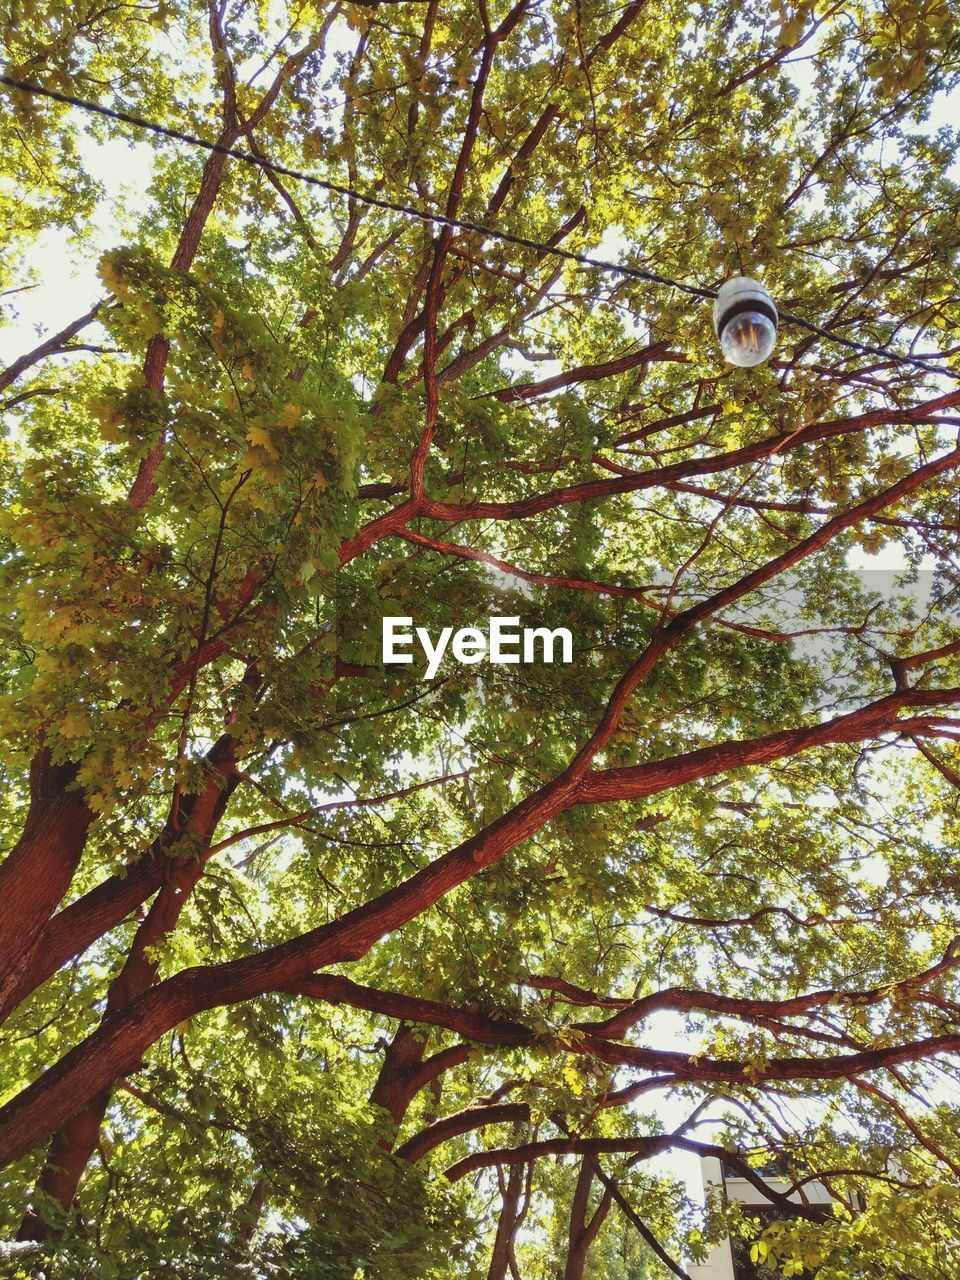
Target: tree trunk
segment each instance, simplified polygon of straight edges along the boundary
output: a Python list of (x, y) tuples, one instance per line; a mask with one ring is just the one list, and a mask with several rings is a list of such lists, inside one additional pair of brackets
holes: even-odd
[[(168, 860), (164, 882), (145, 919), (141, 922), (121, 972), (110, 985), (104, 1021), (127, 1008), (154, 983), (159, 963), (154, 950), (175, 927), (192, 890), (203, 875), (205, 860), (202, 849), (189, 859)], [(100, 1129), (113, 1090), (109, 1088), (98, 1093), (54, 1134), (38, 1185), (38, 1190), (67, 1208), (73, 1203), (82, 1174), (98, 1142)], [(216, 743), (207, 757), (213, 771), (205, 790), (181, 804), (182, 835), (208, 848), (237, 781), (234, 762), (235, 740), (227, 734)], [(42, 1239), (50, 1230), (33, 1208), (24, 1216), (19, 1233), (21, 1239)]]
[(501, 1179), (502, 1208), (499, 1219), (487, 1280), (506, 1280), (507, 1271), (511, 1261), (514, 1236), (518, 1226), (520, 1196), (523, 1186), (525, 1165), (521, 1164), (511, 1165), (505, 1187)]
[(612, 1190), (606, 1187), (594, 1213), (588, 1219), (589, 1197), (594, 1175), (588, 1160), (583, 1159), (571, 1206), (566, 1264), (564, 1274), (564, 1280), (582, 1280), (588, 1251), (607, 1215), (612, 1201)]
[(256, 1181), (248, 1199), (239, 1212), (237, 1218), (237, 1242), (248, 1246), (252, 1241), (257, 1229), (263, 1209), (268, 1188), (268, 1183), (265, 1177), (261, 1176)]
[(25, 999), (68, 962), (81, 954), (96, 941), (118, 925), (160, 887), (168, 860), (161, 847), (165, 837), (163, 832), (146, 855), (120, 872), (111, 876), (51, 918), (13, 967), (0, 980), (0, 1024)]
[[(401, 1122), (411, 1101), (411, 1073), (422, 1064), (425, 1045), (422, 1035), (416, 1034), (409, 1025), (401, 1023), (386, 1050), (380, 1072), (370, 1095), (370, 1102), (386, 1110), (398, 1127)], [(390, 1149), (393, 1143), (387, 1142), (386, 1149)], [(382, 1147), (386, 1140), (381, 1140)]]
[(75, 763), (53, 764), (49, 749), (44, 747), (36, 753), (30, 769), (30, 804), (22, 835), (0, 868), (0, 976), (13, 972), (22, 964), (25, 955), (68, 889), (85, 847), (88, 829), (95, 816), (79, 791), (69, 789), (77, 777), (78, 767)]

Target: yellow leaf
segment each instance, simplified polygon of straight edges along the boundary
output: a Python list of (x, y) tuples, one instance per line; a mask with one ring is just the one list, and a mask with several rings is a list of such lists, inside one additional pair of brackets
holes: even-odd
[(247, 438), (253, 446), (259, 446), (272, 460), (278, 460), (280, 456), (279, 452), (274, 443), (269, 431), (262, 427), (251, 425), (247, 432)]
[(81, 717), (76, 715), (72, 712), (68, 712), (61, 723), (60, 728), (60, 732), (63, 737), (72, 738), (81, 736), (86, 730), (87, 726), (85, 720)]
[(291, 428), (295, 426), (302, 414), (303, 406), (301, 405), (288, 402), (278, 416), (277, 421), (277, 425), (286, 429)]

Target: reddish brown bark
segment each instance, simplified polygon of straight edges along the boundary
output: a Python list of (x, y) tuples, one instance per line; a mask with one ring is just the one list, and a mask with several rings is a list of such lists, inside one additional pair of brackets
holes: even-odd
[[(76, 866), (91, 815), (82, 802), (46, 786), (33, 805), (22, 840), (0, 873), (8, 883), (20, 878), (22, 891), (32, 900), (28, 911), (15, 904), (18, 896), (0, 896), (8, 914), (4, 928), (36, 933), (60, 899)], [(699, 474), (751, 460), (758, 449), (755, 445), (746, 451), (663, 468), (629, 479), (597, 481), (510, 504), (475, 503), (463, 508), (425, 500), (405, 503), (368, 525), (340, 548), (340, 562), (345, 563), (385, 536), (402, 529), (408, 520), (421, 513), (448, 518), (470, 518), (495, 513), (516, 519), (570, 500), (583, 500), (676, 479), (678, 473)], [(835, 535), (837, 530), (869, 516), (955, 462), (952, 455), (930, 465), (836, 521), (827, 522), (814, 538), (773, 564), (773, 574)], [(760, 443), (758, 456), (765, 456), (772, 448), (789, 447), (890, 420), (890, 412), (877, 411), (855, 419), (817, 424), (796, 432), (785, 445), (775, 439)], [(894, 412), (898, 421), (925, 421), (960, 402), (960, 393), (950, 393), (909, 410)], [(8, 931), (8, 964), (15, 964), (24, 951)], [(224, 646), (217, 640), (205, 658), (215, 658)], [(41, 762), (36, 772), (44, 774)]]
[[(330, 15), (315, 37), (285, 61), (249, 118), (241, 122), (238, 115), (234, 71), (222, 24), (222, 6), (211, 5), (209, 20), (210, 36), (223, 99), (223, 127), (216, 141), (219, 147), (229, 148), (245, 133), (250, 133), (261, 124), (275, 103), (284, 84), (306, 57), (321, 44), (336, 13)], [(198, 250), (203, 232), (215, 205), (222, 184), (226, 155), (211, 151), (204, 166), (199, 188), (184, 224), (170, 265), (175, 272), (184, 273), (190, 270)], [(135, 509), (144, 506), (157, 490), (156, 474), (164, 455), (165, 435), (161, 434), (160, 438), (142, 461), (136, 478), (128, 494), (128, 501)], [(144, 374), (146, 386), (159, 395), (163, 392), (165, 370), (170, 348), (170, 339), (161, 333), (150, 340), (145, 359)]]
[[(660, 487), (682, 489), (685, 477), (714, 474), (734, 469), (823, 440), (864, 431), (879, 425), (936, 424), (940, 413), (960, 405), (960, 393), (950, 393), (907, 409), (882, 408), (861, 414), (809, 424), (789, 436), (771, 435), (749, 446), (721, 454), (711, 454), (640, 471), (616, 467), (620, 480), (601, 479), (542, 493), (512, 504), (478, 504), (456, 506), (437, 502), (415, 513), (452, 521), (469, 518), (521, 519), (574, 502), (596, 500), (605, 496)], [(708, 416), (719, 411), (719, 405), (685, 414), (656, 420), (640, 432), (613, 442), (617, 445), (699, 417)], [(360, 486), (360, 497), (386, 498), (406, 491), (404, 485), (383, 483)], [(556, 470), (565, 460), (536, 464), (505, 459), (503, 465), (530, 474)], [(448, 473), (444, 481), (451, 486), (462, 485), (464, 477), (460, 471)], [(810, 514), (830, 514), (829, 509), (808, 508)], [(608, 459), (595, 455), (598, 465), (613, 466)], [(795, 504), (784, 509), (807, 510)], [(703, 492), (686, 485), (689, 491)], [(503, 388), (505, 395), (513, 389)], [(741, 498), (742, 505), (751, 505)]]
[(13, 361), (0, 375), (0, 390), (4, 390), (24, 372), (49, 356), (69, 349), (70, 340), (95, 319), (104, 303), (98, 302), (83, 315), (46, 339), (31, 351)]
[[(106, 1016), (124, 1009), (140, 994), (150, 986), (156, 975), (156, 962), (146, 959), (146, 948), (157, 946), (175, 926), (184, 905), (202, 871), (199, 862), (174, 867), (145, 919), (137, 931), (133, 946), (121, 973), (110, 986)], [(54, 1134), (37, 1189), (66, 1208), (72, 1204), (83, 1172), (98, 1143), (101, 1125), (112, 1093), (112, 1088), (106, 1088), (95, 1096)], [(20, 1239), (43, 1238), (47, 1233), (46, 1225), (32, 1210), (26, 1216), (20, 1228)]]
[(667, 342), (658, 342), (635, 352), (624, 355), (610, 361), (580, 366), (560, 373), (538, 382), (517, 384), (492, 392), (492, 398), (508, 403), (539, 397), (578, 383), (597, 381), (614, 376), (654, 361), (683, 360), (683, 356), (677, 353), (670, 353)]
[[(235, 739), (225, 734), (207, 756), (210, 776), (205, 790), (182, 801), (173, 827), (164, 832), (167, 844), (181, 837), (197, 848), (196, 856), (165, 860), (160, 891), (139, 927), (120, 973), (109, 986), (105, 1019), (125, 1010), (155, 982), (158, 964), (156, 949), (175, 927), (186, 903), (202, 874), (206, 860), (202, 850), (208, 849), (237, 779), (235, 771)], [(54, 1134), (37, 1190), (66, 1208), (72, 1204), (84, 1170), (97, 1145), (100, 1129), (112, 1092), (109, 1087), (98, 1093)], [(48, 1229), (35, 1211), (29, 1211), (21, 1225), (20, 1238), (42, 1238)], [(162, 845), (156, 855), (163, 857)]]
[(266, 1199), (269, 1184), (264, 1177), (259, 1177), (256, 1182), (247, 1201), (238, 1215), (237, 1224), (237, 1241), (242, 1244), (249, 1244), (256, 1232)]
[[(425, 1041), (422, 1032), (402, 1022), (386, 1050), (382, 1067), (370, 1096), (371, 1103), (388, 1111), (396, 1127), (400, 1125), (411, 1103), (423, 1087), (436, 1080), (446, 1071), (466, 1061), (471, 1051), (471, 1045), (455, 1045), (444, 1049), (424, 1060)], [(380, 1145), (388, 1150), (392, 1148), (392, 1140), (382, 1139)]]
[[(423, 462), (429, 449), (437, 408), (436, 360), (437, 354), (437, 316), (445, 294), (442, 285), (443, 266), (454, 235), (453, 225), (443, 225), (431, 252), (425, 260), (426, 295), (421, 315), (409, 320), (397, 341), (384, 369), (383, 382), (396, 382), (410, 349), (420, 334), (424, 334), (423, 374), (426, 397), (426, 428), (414, 454), (411, 483), (413, 496), (418, 497), (422, 490)], [(529, 0), (518, 0), (496, 30), (487, 29), (481, 48), (481, 59), (474, 82), (464, 134), (448, 192), (444, 210), (445, 216), (452, 219), (457, 216), (469, 164), (478, 135), (483, 99), (497, 47), (513, 32), (529, 6)]]
[[(196, 255), (203, 229), (213, 209), (222, 181), (226, 156), (212, 151), (205, 164), (198, 192), (191, 207), (171, 262), (172, 269), (182, 273), (188, 271)], [(135, 508), (143, 507), (156, 491), (158, 470), (164, 456), (165, 438), (163, 434), (143, 459), (128, 495), (128, 503)], [(162, 333), (150, 338), (144, 364), (144, 384), (159, 396), (163, 393), (165, 371), (170, 349), (170, 339)], [(217, 139), (218, 146), (232, 147), (241, 131), (233, 125), (223, 129)]]
[[(39, 753), (31, 769), (31, 806), (23, 836), (0, 870), (0, 953), (4, 958), (4, 970), (16, 968), (32, 938), (36, 937), (65, 893), (78, 864), (93, 815), (79, 794), (66, 790), (76, 775), (77, 765), (53, 766), (45, 749)], [(181, 232), (170, 266), (179, 273), (190, 270), (222, 182), (225, 155), (211, 152), (205, 164), (199, 188)], [(142, 463), (127, 499), (133, 507), (142, 507), (156, 490), (156, 473), (163, 456), (164, 440), (162, 435)], [(149, 342), (144, 365), (145, 385), (158, 394), (162, 392), (169, 347), (168, 337), (159, 334)], [(218, 144), (230, 147), (239, 136), (232, 85), (225, 84), (224, 102), (225, 120)], [(259, 121), (275, 100), (284, 79), (303, 51), (282, 68), (254, 116)], [(224, 53), (223, 33), (214, 7), (210, 19), (213, 48)], [(98, 307), (49, 341), (61, 344), (93, 316)], [(4, 375), (24, 367), (22, 360)], [(230, 78), (229, 59), (222, 74)]]
[[(518, 149), (488, 205), (485, 220), (491, 221), (505, 203), (517, 174), (521, 173), (552, 125), (562, 114), (560, 107), (555, 103), (549, 103), (543, 110), (532, 128)], [(608, 52), (627, 31), (645, 7), (648, 0), (636, 0), (624, 9), (617, 21), (597, 42), (582, 60), (582, 71), (586, 73), (598, 55)]]
[[(708, 601), (673, 618), (620, 683), (596, 732), (569, 769), (497, 822), (416, 876), (330, 926), (239, 962), (188, 971), (149, 991), (155, 979), (145, 949), (175, 926), (184, 900), (200, 873), (199, 863), (171, 864), (166, 854), (136, 868), (127, 884), (107, 883), (49, 921), (70, 882), (86, 838), (82, 801), (61, 778), (31, 808), (23, 839), (2, 872), (25, 898), (0, 897), (0, 917), (14, 930), (22, 919), (41, 932), (13, 954), (14, 969), (0, 999), (16, 1000), (159, 887), (160, 892), (109, 995), (107, 1017), (99, 1032), (2, 1111), (4, 1154), (26, 1151), (59, 1123), (43, 1188), (67, 1205), (96, 1137), (112, 1080), (137, 1066), (140, 1054), (170, 1025), (202, 1009), (277, 989), (303, 992), (383, 1013), (431, 1022), (487, 1043), (526, 1043), (528, 1028), (392, 993), (370, 992), (345, 979), (308, 974), (314, 966), (361, 957), (378, 939), (421, 913), (452, 887), (496, 861), (570, 805), (636, 798), (730, 769), (761, 764), (826, 743), (859, 742), (889, 731), (935, 732), (934, 719), (899, 720), (904, 708), (935, 707), (954, 697), (957, 690), (914, 692), (901, 687), (906, 660), (896, 670), (898, 693), (829, 724), (785, 730), (754, 741), (726, 743), (631, 769), (590, 768), (620, 723), (630, 698), (663, 655), (693, 627), (825, 544), (838, 533), (957, 463), (953, 454), (837, 519), (785, 555)], [(425, 497), (424, 474), (441, 379), (461, 374), (496, 347), (508, 329), (456, 358), (438, 377), (435, 358), (456, 329), (456, 321), (438, 338), (438, 316), (450, 283), (443, 265), (454, 232), (445, 227), (411, 293), (409, 323), (396, 348), (397, 374), (419, 333), (425, 333), (424, 374), (428, 407), (426, 428), (414, 453), (410, 489), (413, 498), (359, 532), (341, 547), (341, 564), (393, 533), (412, 539), (406, 523), (421, 514), (450, 522), (491, 516), (509, 520), (612, 494), (682, 483), (682, 477), (709, 474), (882, 422), (920, 423), (960, 402), (960, 393), (908, 410), (882, 410), (837, 422), (811, 424), (787, 439), (778, 436), (729, 453), (572, 486), (509, 503), (442, 504)], [(691, 1063), (687, 1057), (613, 1043), (652, 1008), (697, 1008), (754, 1018), (797, 1013), (797, 1001), (720, 1003), (696, 992), (666, 992), (650, 1001), (620, 1002), (614, 1018), (583, 1025), (582, 1051), (607, 1061), (670, 1072), (676, 1078), (743, 1081), (745, 1064), (725, 1061)], [(467, 1045), (455, 1045), (425, 1061), (415, 1033), (401, 1026), (372, 1095), (399, 1124), (418, 1088), (470, 1053)], [(769, 1065), (769, 1078), (796, 1079), (872, 1069), (957, 1046), (953, 1037), (829, 1059), (782, 1058)], [(493, 45), (519, 21), (527, 0), (520, 0), (498, 32), (487, 32), (463, 144), (448, 198), (448, 211), (459, 204)], [(527, 1104), (500, 1104), (441, 1122), (399, 1149), (413, 1160), (447, 1137), (498, 1120), (527, 1118)], [(211, 157), (172, 264), (188, 271), (222, 178), (223, 157)], [(573, 383), (618, 376), (652, 356), (652, 350), (572, 370), (537, 384), (501, 389), (499, 399), (531, 398)], [(506, 200), (516, 169), (529, 158), (561, 111), (551, 103), (528, 135), (490, 204), (493, 211)], [(154, 492), (164, 444), (161, 439), (144, 461), (129, 498), (138, 507)], [(146, 384), (161, 394), (170, 342), (162, 336), (150, 344), (145, 363)], [(226, 642), (203, 635), (179, 674), (193, 682), (200, 665), (227, 651)], [(629, 4), (615, 25), (582, 59), (582, 68), (612, 45), (645, 6)], [(577, 1264), (582, 1272), (590, 1173), (585, 1164), (583, 1201), (578, 1208)], [(626, 443), (664, 425), (714, 413), (712, 405), (624, 436)], [(236, 117), (227, 58), (224, 121)], [(425, 540), (443, 555), (468, 554), (440, 540)], [(579, 587), (630, 596), (632, 590), (579, 582)], [(503, 1269), (509, 1264), (511, 1235), (504, 1215)], [(515, 463), (517, 468), (550, 470), (552, 463)], [(571, 585), (570, 581), (529, 575), (549, 585)], [(815, 1008), (822, 993), (811, 993), (802, 1008)], [(510, 1161), (507, 1195), (518, 1165)], [(413, 320), (425, 288), (423, 313)], [(189, 818), (185, 801), (178, 822)]]
[(401, 1124), (412, 1101), (424, 1086), (438, 1080), (444, 1072), (466, 1061), (471, 1051), (470, 1045), (456, 1045), (440, 1051), (424, 1061), (425, 1039), (422, 1031), (401, 1022), (386, 1048), (381, 1069), (370, 1096), (370, 1103), (387, 1111), (393, 1122), (393, 1133), (383, 1136), (379, 1141), (379, 1146), (386, 1151), (392, 1150), (396, 1130)]
[[(616, 1183), (602, 1168), (597, 1157), (593, 1155), (586, 1155), (585, 1161), (605, 1187), (605, 1192), (618, 1206), (654, 1253), (666, 1267), (681, 1280), (692, 1280), (689, 1274), (663, 1248), (656, 1236), (646, 1225), (625, 1197)], [(742, 1169), (747, 1167), (734, 1155), (733, 1163)], [(759, 1181), (753, 1177), (754, 1185)], [(762, 1184), (757, 1188), (762, 1190)]]
[[(400, 1124), (411, 1100), (409, 1081), (414, 1071), (422, 1065), (425, 1043), (424, 1036), (402, 1022), (398, 1027), (392, 1040), (387, 1046), (379, 1075), (370, 1096), (370, 1102), (388, 1112), (396, 1125)], [(393, 1144), (380, 1142), (388, 1148)]]
[[(866, 1007), (926, 990), (935, 980), (960, 966), (960, 955), (951, 950), (935, 964), (896, 983), (863, 990), (824, 988), (780, 1000), (725, 996), (697, 989), (671, 988), (637, 1000), (609, 1000), (553, 979), (537, 977), (526, 985), (547, 989), (565, 988), (576, 1005), (616, 1005), (619, 1011), (604, 1022), (574, 1022), (571, 1029), (607, 1040), (620, 1039), (631, 1028), (653, 1014), (667, 1010), (705, 1012), (763, 1023), (775, 1021), (782, 1026), (841, 1000), (846, 1006)], [(525, 1024), (395, 992), (359, 985), (340, 975), (316, 974), (285, 986), (285, 990), (419, 1024), (443, 1027), (478, 1043), (494, 1045), (524, 1045), (536, 1039), (533, 1030)], [(454, 1115), (434, 1126), (439, 1133), (448, 1122), (454, 1126), (450, 1134), (466, 1132), (475, 1125), (490, 1123), (488, 1106), (482, 1105)], [(631, 1088), (608, 1095), (604, 1105), (616, 1106), (634, 1096)], [(817, 1034), (802, 1024), (794, 1030), (797, 1035)]]
[[(503, 1089), (496, 1094), (438, 1120), (400, 1145), (396, 1151), (397, 1157), (416, 1162), (450, 1139), (495, 1124), (520, 1123), (531, 1119), (531, 1109), (528, 1103), (521, 1102), (513, 1103), (502, 1101)], [(643, 1093), (671, 1083), (673, 1077), (649, 1077), (618, 1090), (603, 1093), (596, 1101), (597, 1110), (612, 1109), (627, 1105)]]
[[(215, 816), (218, 822), (228, 797), (238, 780), (232, 776), (224, 789), (219, 770), (227, 752), (232, 749), (232, 739), (226, 736), (216, 743), (207, 756), (207, 764), (213, 771), (205, 793), (181, 797), (178, 822), (169, 819), (160, 834), (137, 862), (112, 876), (49, 920), (31, 943), (0, 977), (0, 1023), (25, 998), (56, 972), (63, 964), (83, 952), (95, 941), (120, 923), (159, 888), (170, 865), (168, 851), (184, 830), (196, 830), (202, 843), (204, 823)], [(202, 846), (197, 855), (203, 857)]]
[(960, 404), (960, 392), (955, 392), (909, 410), (892, 412), (884, 411), (815, 424), (802, 428), (788, 437), (776, 436), (724, 453), (677, 462), (625, 477), (589, 481), (552, 490), (513, 502), (480, 501), (458, 504), (427, 499), (421, 504), (420, 514), (446, 521), (485, 519), (523, 519), (576, 502), (587, 501), (664, 486), (691, 476), (712, 474), (747, 465), (816, 441), (861, 431), (880, 422), (937, 422), (936, 413)]
[[(351, 195), (348, 199), (348, 218), (340, 246), (327, 263), (330, 270), (335, 276), (350, 259), (361, 221), (367, 210)], [(343, 134), (345, 148), (348, 154), (348, 185), (354, 189), (357, 185), (357, 173), (355, 153), (355, 131), (356, 103), (352, 98), (348, 98), (343, 110)], [(348, 78), (352, 80), (357, 76), (368, 44), (369, 32), (363, 32), (360, 36), (349, 67)]]
[(450, 1139), (492, 1124), (517, 1123), (530, 1119), (530, 1106), (526, 1103), (491, 1103), (471, 1107), (443, 1118), (399, 1146), (395, 1152), (398, 1157), (413, 1162), (420, 1160), (437, 1146)]
[[(98, 1143), (102, 1118), (108, 1104), (111, 1090), (107, 1088), (98, 1095), (59, 1132), (55, 1134), (48, 1152), (46, 1164), (38, 1182), (38, 1190), (65, 1206), (72, 1203), (77, 1185), (92, 1151)], [(38, 1211), (32, 1207), (25, 1214), (16, 1237), (21, 1240), (43, 1240), (51, 1234), (50, 1228)]]
[[(22, 836), (0, 867), (0, 1021), (13, 1006), (73, 956), (82, 951), (153, 892), (159, 880), (144, 862), (139, 863), (122, 877), (112, 878), (51, 920), (51, 916), (67, 890), (80, 861), (95, 816), (74, 784), (80, 764), (52, 765), (49, 749), (44, 748), (36, 754), (30, 770), (31, 798)], [(181, 662), (171, 673), (170, 703), (188, 685), (191, 672), (220, 656), (229, 647), (221, 638), (205, 643), (192, 659)], [(260, 577), (248, 575), (242, 585), (237, 608), (246, 607)]]
[[(212, 211), (222, 183), (226, 155), (211, 151), (204, 165), (200, 185), (184, 224), (170, 264), (174, 272), (185, 273), (190, 269), (197, 252), (203, 231)], [(223, 99), (223, 125), (216, 145), (231, 148), (240, 134), (233, 67), (226, 46), (222, 22), (223, 9), (212, 3), (209, 8), (209, 27), (211, 44)], [(164, 454), (166, 432), (162, 430), (160, 436), (141, 463), (135, 480), (128, 494), (128, 501), (133, 508), (143, 508), (156, 491), (157, 485), (156, 475)], [(166, 334), (156, 334), (148, 344), (144, 366), (144, 384), (158, 396), (163, 394), (165, 369), (170, 349), (170, 341)]]
[(564, 1280), (583, 1280), (584, 1271), (588, 1250), (608, 1214), (612, 1201), (612, 1190), (606, 1186), (592, 1214), (589, 1213), (590, 1191), (594, 1180), (593, 1169), (585, 1158), (581, 1164), (571, 1206), (568, 1235), (568, 1247), (564, 1275)]
[(511, 1257), (513, 1243), (518, 1227), (520, 1199), (523, 1190), (524, 1172), (523, 1165), (510, 1166), (505, 1185), (501, 1184), (502, 1205), (488, 1273), (487, 1280), (505, 1280)]
[(98, 939), (115, 927), (156, 891), (161, 881), (164, 863), (163, 857), (146, 856), (138, 862), (106, 880), (50, 919), (31, 946), (0, 982), (0, 1021), (4, 1020), (20, 1003), (69, 961), (82, 953)]
[(0, 868), (0, 975), (15, 971), (31, 944), (66, 891), (80, 860), (94, 813), (86, 804), (81, 792), (74, 787), (78, 766), (72, 763), (57, 765), (53, 763), (49, 749), (43, 747), (35, 756), (30, 768), (30, 804), (22, 835)]
[[(562, 267), (557, 267), (550, 275), (545, 277), (539, 285), (528, 284), (525, 276), (518, 281), (531, 290), (525, 306), (505, 325), (474, 347), (463, 351), (448, 363), (437, 375), (438, 387), (460, 378), (508, 342), (510, 335), (516, 332), (536, 305), (555, 284), (562, 274)], [(557, 245), (586, 218), (586, 209), (581, 205), (547, 242), (551, 246)], [(472, 310), (464, 313), (472, 327), (474, 314)], [(443, 336), (452, 341), (454, 325)], [(543, 253), (537, 255), (537, 263), (541, 263), (547, 255)], [(438, 352), (443, 344), (438, 342)]]
[[(960, 464), (960, 450), (955, 450), (918, 468), (909, 476), (822, 525), (814, 534), (712, 597), (678, 615), (657, 636), (614, 693), (596, 733), (565, 774), (551, 785), (562, 791), (570, 780), (579, 777), (613, 733), (630, 696), (670, 647), (695, 626), (827, 545), (840, 533), (913, 492), (928, 481)], [(881, 699), (868, 714), (865, 710), (835, 721), (835, 729), (851, 735), (822, 739), (823, 726), (792, 730), (760, 740), (743, 756), (744, 744), (729, 744), (729, 767), (766, 762), (792, 750), (799, 750), (822, 741), (855, 741), (883, 730), (900, 706), (935, 705), (949, 700), (949, 693), (916, 692), (896, 703)], [(384, 536), (397, 531), (417, 512), (438, 516), (472, 518), (495, 506), (500, 514), (505, 507), (512, 517), (557, 504), (559, 491), (517, 504), (478, 503), (462, 508), (423, 498), (406, 502), (370, 524), (339, 549), (343, 564)], [(65, 849), (49, 839), (44, 845), (51, 877), (29, 891), (46, 904), (43, 919), (16, 917), (7, 927), (17, 925), (34, 937), (65, 890), (83, 846), (76, 840)], [(608, 770), (593, 777), (590, 786), (577, 797), (578, 802), (638, 798), (651, 793), (644, 765), (639, 770)], [(623, 482), (613, 481), (573, 487), (582, 497), (582, 490)], [(945, 401), (960, 401), (960, 392), (934, 402), (942, 409)], [(537, 793), (548, 809), (548, 787)], [(539, 822), (549, 820), (558, 810), (551, 810)], [(689, 762), (696, 766), (697, 753), (690, 753)], [(627, 482), (638, 488), (640, 480)], [(834, 424), (819, 424), (825, 430)], [(572, 801), (566, 797), (560, 807)], [(11, 874), (6, 866), (0, 872)]]
[[(136, 1068), (144, 1051), (165, 1031), (196, 1012), (289, 986), (309, 970), (362, 957), (378, 939), (417, 916), (455, 886), (502, 857), (570, 805), (600, 799), (639, 798), (743, 765), (769, 762), (815, 746), (870, 738), (898, 723), (899, 708), (960, 699), (960, 691), (905, 690), (822, 725), (785, 731), (747, 742), (723, 743), (665, 761), (590, 774), (586, 766), (572, 767), (477, 834), (400, 885), (329, 924), (258, 954), (208, 968), (185, 970), (144, 994), (126, 1011), (110, 1016), (101, 1028), (0, 1111), (0, 1160), (16, 1159), (37, 1144), (107, 1085)], [(828, 1059), (774, 1059), (761, 1074), (769, 1079), (830, 1078), (949, 1051), (960, 1046), (960, 1036), (948, 1036)], [(612, 1044), (598, 1036), (584, 1035), (583, 1048), (602, 1060), (688, 1074), (693, 1070), (687, 1056)], [(695, 1069), (699, 1079), (744, 1080), (744, 1064), (700, 1060)]]
[(526, 1043), (531, 1033), (525, 1025), (505, 1019), (493, 1018), (478, 1012), (460, 1009), (434, 1001), (360, 985), (343, 976), (330, 974), (310, 974), (283, 985), (288, 992), (313, 996), (333, 1004), (344, 1004), (413, 1023), (441, 1026), (481, 1043), (508, 1045)]

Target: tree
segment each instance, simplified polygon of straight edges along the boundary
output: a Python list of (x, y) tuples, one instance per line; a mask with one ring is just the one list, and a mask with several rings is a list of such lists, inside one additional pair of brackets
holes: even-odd
[[(28, 93), (4, 93), (7, 308), (42, 270), (33, 237), (58, 228), (83, 250), (90, 222), (109, 207), (122, 242), (99, 262), (103, 292), (79, 318), (52, 314), (40, 342), (0, 376), (9, 430), (3, 456), (5, 862), (0, 866), (3, 1218), (9, 1274), (304, 1277), (680, 1275), (714, 1233), (654, 1161), (665, 1152), (716, 1154), (749, 1178), (774, 1153), (799, 1187), (822, 1178), (837, 1201), (830, 1221), (795, 1197), (758, 1243), (764, 1265), (840, 1277), (955, 1275), (960, 1159), (951, 1077), (960, 1047), (958, 876), (957, 381), (960, 194), (949, 173), (955, 138), (929, 116), (960, 76), (957, 23), (946, 2), (759, 5), (451, 2), (74, 6), (43, 0), (7, 13), (4, 56), (11, 76), (128, 111), (355, 190), (342, 198), (278, 171), (155, 137), (146, 215), (99, 187), (84, 167), (85, 147), (127, 128)], [(701, 287), (740, 271), (760, 274), (784, 308), (828, 330), (836, 342), (785, 322), (774, 360), (754, 371), (722, 365), (700, 299), (553, 252), (603, 255)], [(379, 646), (385, 616), (411, 616), (431, 634), (501, 616), (574, 633), (573, 662), (385, 666)], [(895, 568), (878, 578), (851, 567), (882, 551)], [(457, 227), (451, 219), (490, 225), (525, 244)], [(446, 216), (431, 225), (389, 205)]]

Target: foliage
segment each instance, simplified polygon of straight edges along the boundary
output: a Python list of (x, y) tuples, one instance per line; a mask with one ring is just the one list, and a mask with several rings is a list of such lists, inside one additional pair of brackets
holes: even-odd
[[(106, 189), (89, 158), (120, 126), (23, 93), (2, 95), (3, 302), (10, 324), (58, 236), (97, 267), (101, 291), (84, 317), (51, 313), (39, 343), (0, 374), (6, 430), (0, 461), (4, 864), (0, 865), (1, 1236), (38, 1245), (0, 1264), (11, 1276), (459, 1277), (663, 1280), (739, 1230), (767, 1269), (828, 1279), (954, 1276), (960, 1163), (954, 1071), (960, 1039), (957, 519), (960, 198), (941, 104), (960, 79), (960, 30), (947, 2), (735, 3), (444, 3), (70, 5), (16, 0), (3, 11), (8, 73), (136, 113), (377, 196), (712, 288), (738, 271), (760, 276), (784, 308), (851, 340), (927, 356), (928, 371), (852, 351), (785, 322), (773, 361), (753, 371), (723, 365), (702, 303), (677, 291), (343, 197), (191, 146), (140, 138), (146, 190)], [(574, 634), (573, 663), (497, 665), (383, 665), (381, 619), (400, 615), (435, 634), (498, 615)], [(775, 1224), (690, 1199), (670, 1159), (717, 1154), (751, 1174), (775, 1156), (788, 1185), (821, 1180), (833, 1199), (826, 1221), (792, 1192)]]

